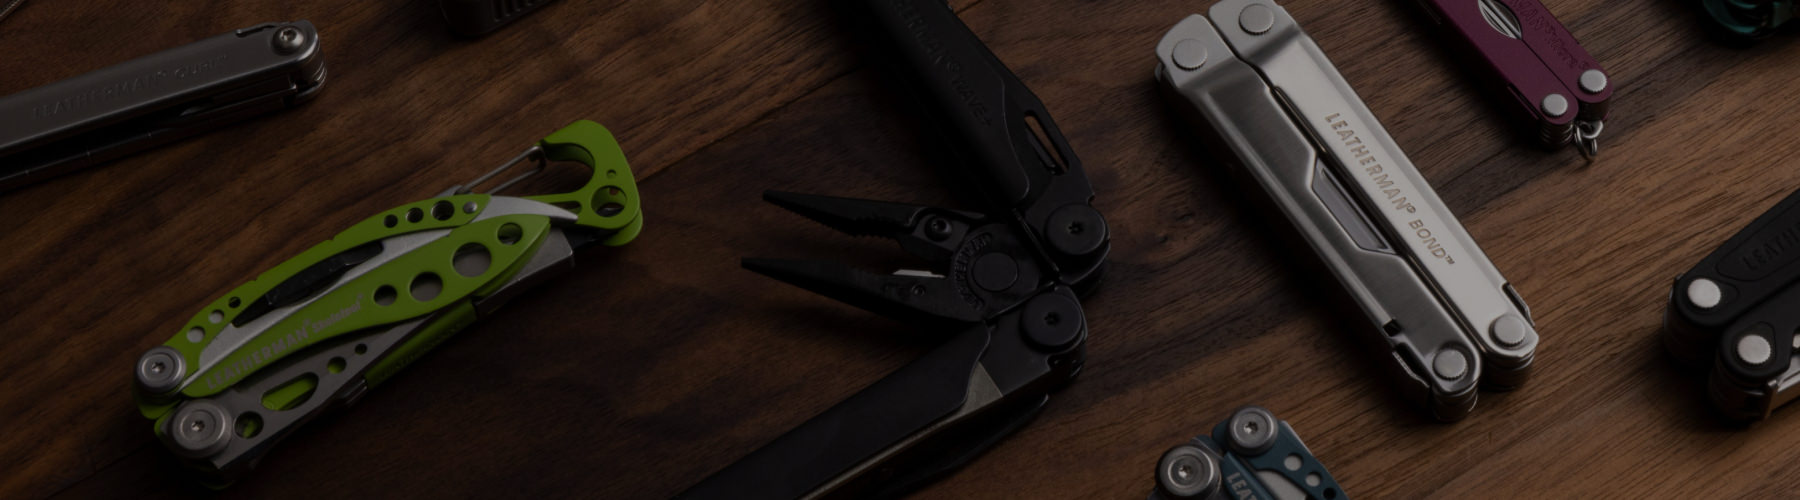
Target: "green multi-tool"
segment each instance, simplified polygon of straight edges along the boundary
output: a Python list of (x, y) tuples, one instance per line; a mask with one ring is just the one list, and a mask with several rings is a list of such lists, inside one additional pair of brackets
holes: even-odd
[[(169, 341), (142, 354), (135, 366), (135, 396), (143, 416), (155, 420), (154, 433), (172, 452), (207, 475), (210, 484), (223, 484), (248, 469), (272, 446), (308, 420), (335, 407), (348, 405), (457, 331), (489, 313), (533, 283), (571, 265), (576, 250), (590, 245), (620, 246), (635, 238), (642, 226), (638, 193), (624, 156), (609, 130), (593, 122), (580, 120), (556, 132), (512, 160), (467, 185), (459, 185), (435, 197), (378, 213), (217, 298), (197, 313)], [(569, 193), (519, 197), (492, 194), (546, 168), (552, 162), (575, 162), (592, 168), (591, 181)], [(484, 193), (471, 193), (472, 188), (528, 160), (537, 166)]]

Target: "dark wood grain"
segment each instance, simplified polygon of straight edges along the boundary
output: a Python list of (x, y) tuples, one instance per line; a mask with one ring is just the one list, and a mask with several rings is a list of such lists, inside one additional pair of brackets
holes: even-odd
[[(648, 227), (631, 246), (587, 255), (580, 267), (458, 336), (341, 415), (314, 422), (223, 495), (234, 497), (668, 497), (911, 360), (936, 337), (738, 269), (741, 256), (832, 258), (880, 267), (910, 263), (887, 241), (848, 239), (759, 201), (767, 188), (955, 206), (906, 106), (823, 0), (561, 1), (487, 38), (470, 41), (447, 36), (429, 1), (29, 2), (0, 24), (0, 94), (11, 93), (217, 33), (266, 21), (308, 19), (318, 24), (331, 77), (315, 102), (0, 197), (0, 249), (0, 426), (0, 498), (184, 497), (201, 493), (180, 477), (131, 405), (129, 365), (210, 299), (369, 214), (471, 178), (572, 119), (596, 119), (617, 133), (641, 181)], [(1545, 152), (1526, 145), (1402, 1), (1285, 1), (1532, 307), (1543, 337), (1532, 382), (1512, 393), (1484, 393), (1472, 416), (1456, 424), (1431, 423), (1402, 401), (1354, 342), (1356, 323), (1316, 290), (1332, 286), (1307, 265), (1168, 111), (1151, 83), (1152, 47), (1166, 29), (1207, 1), (980, 0), (955, 2), (965, 21), (1045, 102), (1089, 169), (1115, 237), (1108, 283), (1085, 305), (1092, 332), (1087, 370), (1033, 424), (917, 496), (924, 498), (1142, 498), (1157, 455), (1245, 404), (1262, 404), (1292, 423), (1352, 496), (1370, 498), (1781, 496), (1798, 488), (1800, 420), (1784, 412), (1747, 429), (1721, 424), (1707, 412), (1698, 376), (1675, 368), (1657, 338), (1670, 280), (1800, 183), (1790, 125), (1799, 106), (1791, 34), (1745, 49), (1708, 40), (1683, 1), (1546, 0), (1619, 84), (1599, 162), (1585, 166), (1571, 151)]]

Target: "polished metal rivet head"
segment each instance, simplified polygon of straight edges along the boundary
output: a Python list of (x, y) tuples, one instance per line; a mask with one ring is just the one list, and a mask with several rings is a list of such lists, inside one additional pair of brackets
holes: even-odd
[(1550, 117), (1560, 117), (1566, 114), (1569, 110), (1569, 103), (1566, 97), (1556, 93), (1548, 94), (1541, 102), (1540, 105), (1541, 111)]
[(151, 394), (162, 394), (176, 389), (185, 374), (185, 364), (183, 356), (177, 351), (167, 346), (160, 346), (148, 351), (140, 357), (135, 370), (136, 380), (142, 390)]
[(1259, 35), (1267, 32), (1273, 27), (1275, 20), (1274, 12), (1268, 6), (1260, 4), (1253, 4), (1244, 8), (1240, 13), (1240, 27), (1252, 35)]
[(1219, 462), (1212, 452), (1190, 444), (1186, 444), (1168, 450), (1159, 461), (1157, 479), (1159, 489), (1168, 497), (1176, 499), (1203, 499), (1212, 498), (1217, 492), (1221, 483), (1221, 474)]
[(1468, 359), (1461, 351), (1447, 348), (1438, 352), (1433, 361), (1433, 370), (1441, 378), (1453, 380), (1463, 377), (1468, 372)]
[(1605, 90), (1608, 83), (1608, 79), (1604, 72), (1598, 69), (1590, 69), (1583, 72), (1579, 77), (1578, 81), (1582, 90), (1590, 94), (1596, 94)]
[(1719, 305), (1722, 301), (1722, 290), (1717, 283), (1706, 278), (1698, 278), (1691, 281), (1686, 290), (1687, 299), (1693, 305), (1702, 309), (1710, 309)]
[(1740, 360), (1752, 365), (1759, 365), (1769, 361), (1772, 355), (1772, 346), (1769, 339), (1754, 333), (1749, 333), (1739, 338), (1736, 344), (1736, 354)]
[(1173, 62), (1179, 67), (1186, 70), (1197, 70), (1207, 62), (1208, 53), (1204, 43), (1194, 39), (1185, 39), (1176, 43), (1171, 54)]
[(273, 40), (273, 48), (279, 54), (290, 54), (296, 52), (305, 44), (306, 40), (305, 34), (300, 29), (290, 26), (280, 28), (274, 35)]
[(1237, 410), (1232, 416), (1228, 425), (1228, 445), (1238, 453), (1251, 456), (1260, 455), (1272, 448), (1278, 434), (1277, 423), (1272, 413), (1261, 407), (1251, 406)]
[(954, 228), (950, 221), (940, 217), (932, 217), (924, 224), (926, 236), (934, 241), (943, 241), (947, 239), (952, 235)]
[(211, 402), (197, 401), (182, 405), (169, 421), (165, 430), (166, 437), (177, 454), (191, 458), (198, 458), (215, 454), (223, 450), (229, 442), (232, 421), (224, 409)]
[(1526, 339), (1529, 332), (1529, 326), (1524, 320), (1513, 314), (1504, 314), (1490, 325), (1490, 336), (1500, 345), (1508, 348), (1519, 347)]

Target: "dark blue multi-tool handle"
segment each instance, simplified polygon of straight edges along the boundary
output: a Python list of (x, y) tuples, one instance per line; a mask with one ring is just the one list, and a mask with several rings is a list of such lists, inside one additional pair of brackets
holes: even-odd
[(1276, 419), (1266, 408), (1248, 406), (1235, 411), (1231, 417), (1217, 425), (1210, 436), (1201, 436), (1167, 451), (1159, 461), (1156, 473), (1156, 487), (1149, 496), (1149, 500), (1302, 499), (1340, 500), (1348, 498), (1340, 486), (1286, 422)]

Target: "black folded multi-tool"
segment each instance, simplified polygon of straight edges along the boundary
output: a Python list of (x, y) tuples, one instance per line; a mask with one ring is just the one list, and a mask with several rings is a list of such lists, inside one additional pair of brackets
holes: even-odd
[(936, 113), (959, 158), (958, 180), (973, 183), (982, 196), (979, 212), (811, 195), (768, 192), (765, 199), (849, 234), (893, 238), (907, 251), (932, 263), (931, 269), (876, 275), (836, 263), (747, 259), (745, 267), (868, 310), (913, 323), (945, 339), (941, 346), (691, 488), (684, 498), (859, 498), (893, 496), (961, 465), (1022, 426), (1044, 406), (1049, 394), (1072, 380), (1083, 366), (1087, 327), (1079, 298), (1097, 286), (1110, 245), (1106, 222), (1090, 203), (1095, 194), (1082, 168), (1039, 100), (964, 26), (942, 0), (865, 0), (874, 29), (894, 45), (893, 57), (909, 77), (918, 77), (919, 94)]
[(1222, 160), (1249, 178), (1299, 234), (1367, 319), (1355, 327), (1394, 371), (1408, 395), (1443, 420), (1459, 420), (1474, 408), (1478, 386), (1504, 391), (1526, 382), (1539, 339), (1527, 307), (1319, 48), (1284, 9), (1270, 0), (1221, 0), (1205, 15), (1191, 15), (1168, 30), (1156, 48), (1158, 82)]
[(297, 105), (316, 94), (326, 75), (315, 28), (307, 20), (288, 23), (270, 23), (237, 30), (37, 88), (0, 98), (0, 192), (218, 128), (254, 116)]
[(1322, 499), (1335, 500), (1348, 498), (1332, 476), (1305, 445), (1287, 422), (1279, 420), (1268, 410), (1257, 406), (1247, 406), (1234, 412), (1231, 417), (1215, 426), (1210, 436), (1202, 435), (1166, 451), (1156, 466), (1156, 486), (1148, 500), (1215, 500), (1238, 499), (1302, 500)]
[(1676, 278), (1665, 319), (1665, 345), (1678, 360), (1711, 368), (1709, 393), (1716, 406), (1729, 417), (1740, 419), (1762, 419), (1800, 393), (1795, 387), (1800, 384), (1800, 337), (1795, 334), (1800, 328), (1800, 298), (1800, 192), (1796, 192), (1769, 210), (1687, 272)]
[(554, 0), (439, 0), (440, 8), (451, 31), (459, 35), (468, 36), (478, 36), (491, 32), (524, 16)]

